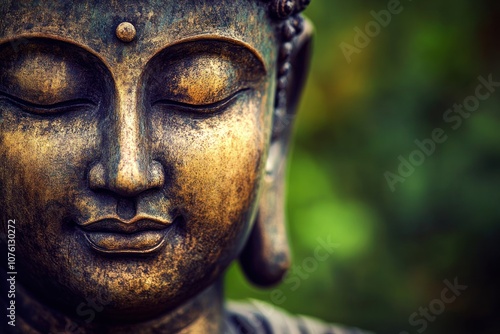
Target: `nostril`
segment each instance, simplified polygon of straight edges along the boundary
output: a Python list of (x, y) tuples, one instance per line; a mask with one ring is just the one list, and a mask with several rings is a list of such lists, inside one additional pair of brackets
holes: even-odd
[(117, 206), (116, 211), (119, 217), (126, 220), (133, 218), (136, 214), (136, 208), (135, 203), (132, 199), (124, 198), (119, 198), (117, 202)]
[(147, 190), (158, 189), (164, 187), (165, 177), (164, 169), (161, 163), (156, 161), (151, 161), (147, 169), (142, 167), (142, 164), (132, 165), (125, 165), (120, 168), (120, 166), (109, 165), (102, 162), (98, 162), (89, 169), (88, 176), (89, 188), (95, 191), (109, 191), (125, 198), (134, 197)]
[(152, 188), (156, 188), (161, 187), (164, 185), (165, 179), (165, 173), (163, 167), (161, 163), (157, 161), (152, 161), (149, 168), (148, 177), (148, 186)]
[(89, 187), (94, 190), (98, 189), (102, 189), (106, 187), (105, 171), (104, 167), (102, 163), (98, 163), (95, 165), (90, 169), (88, 178), (89, 182)]

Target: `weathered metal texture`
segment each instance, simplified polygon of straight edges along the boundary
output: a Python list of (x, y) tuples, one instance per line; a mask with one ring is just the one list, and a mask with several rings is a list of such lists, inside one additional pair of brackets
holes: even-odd
[[(16, 218), (19, 291), (19, 331), (68, 332), (68, 322), (83, 332), (115, 333), (186, 332), (220, 332), (223, 312), (220, 283), (224, 270), (246, 248), (242, 263), (255, 283), (273, 284), (283, 276), (289, 262), (283, 213), (283, 169), (294, 109), (303, 81), (310, 35), (298, 13), (309, 2), (244, 0), (219, 1), (201, 0), (171, 1), (3, 1), (0, 7), (0, 202), (2, 222)], [(100, 302), (95, 320), (82, 316), (78, 306), (88, 299)], [(5, 248), (6, 228), (2, 227), (1, 243)]]

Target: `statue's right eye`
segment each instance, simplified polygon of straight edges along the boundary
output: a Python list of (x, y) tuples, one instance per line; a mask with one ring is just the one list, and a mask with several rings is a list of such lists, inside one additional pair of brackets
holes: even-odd
[(80, 110), (91, 109), (96, 107), (95, 103), (87, 99), (80, 99), (70, 100), (62, 102), (49, 105), (43, 105), (31, 103), (15, 97), (0, 91), (0, 101), (5, 100), (9, 103), (22, 110), (23, 111), (33, 114), (44, 115), (52, 115), (61, 114), (67, 112)]
[(99, 101), (93, 81), (92, 72), (88, 69), (78, 59), (78, 53), (70, 53), (68, 49), (58, 45), (49, 48), (45, 43), (35, 42), (26, 45), (21, 52), (4, 45), (0, 48), (0, 98), (29, 113), (43, 115), (56, 114), (71, 110), (98, 106)]

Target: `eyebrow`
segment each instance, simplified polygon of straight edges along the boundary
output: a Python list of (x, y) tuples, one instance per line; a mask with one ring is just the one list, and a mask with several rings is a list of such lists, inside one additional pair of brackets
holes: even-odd
[(89, 54), (99, 60), (106, 69), (110, 70), (110, 67), (105, 57), (103, 56), (97, 51), (87, 45), (71, 39), (62, 36), (46, 33), (36, 32), (34, 33), (24, 33), (8, 37), (9, 38), (0, 38), (0, 49), (6, 47), (10, 46), (14, 51), (26, 45), (33, 45), (38, 43), (42, 41), (47, 41), (64, 44), (77, 48), (85, 54)]
[[(15, 48), (20, 47), (25, 44), (29, 44), (34, 40), (38, 40), (42, 39), (65, 43), (75, 46), (89, 53), (99, 59), (107, 69), (111, 69), (105, 57), (97, 51), (86, 45), (62, 36), (44, 33), (28, 33), (7, 37), (9, 38), (0, 38), (0, 46), (7, 44), (9, 44)], [(269, 72), (264, 57), (257, 49), (248, 43), (231, 37), (212, 34), (201, 34), (198, 35), (182, 38), (164, 46), (153, 53), (146, 62), (147, 63), (168, 48), (190, 42), (200, 42), (207, 41), (222, 42), (242, 47), (250, 52), (260, 63), (263, 68), (265, 73)]]
[(219, 35), (207, 34), (203, 34), (180, 39), (173, 42), (156, 51), (149, 59), (147, 63), (153, 59), (157, 56), (169, 49), (177, 46), (179, 47), (183, 44), (193, 43), (200, 42), (211, 42), (209, 41), (231, 44), (246, 49), (250, 53), (257, 59), (264, 70), (265, 73), (267, 73), (267, 67), (264, 58), (260, 52), (255, 48), (246, 42), (229, 37)]

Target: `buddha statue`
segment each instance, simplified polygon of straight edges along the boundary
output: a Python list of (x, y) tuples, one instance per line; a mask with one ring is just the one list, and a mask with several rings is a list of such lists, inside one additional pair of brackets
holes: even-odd
[(83, 1), (79, 2), (6, 0), (0, 6), (0, 164), (1, 248), (8, 248), (13, 261), (2, 261), (3, 274), (1, 300), (8, 312), (2, 328), (7, 333), (312, 333), (336, 333), (336, 327), (274, 311), (271, 316), (255, 305), (226, 305), (222, 291), (222, 277), (229, 264), (238, 259), (251, 282), (265, 286), (280, 282), (290, 263), (284, 218), (284, 169), (295, 109), (306, 76), (312, 28), (300, 15), (309, 0), (287, 0)]

